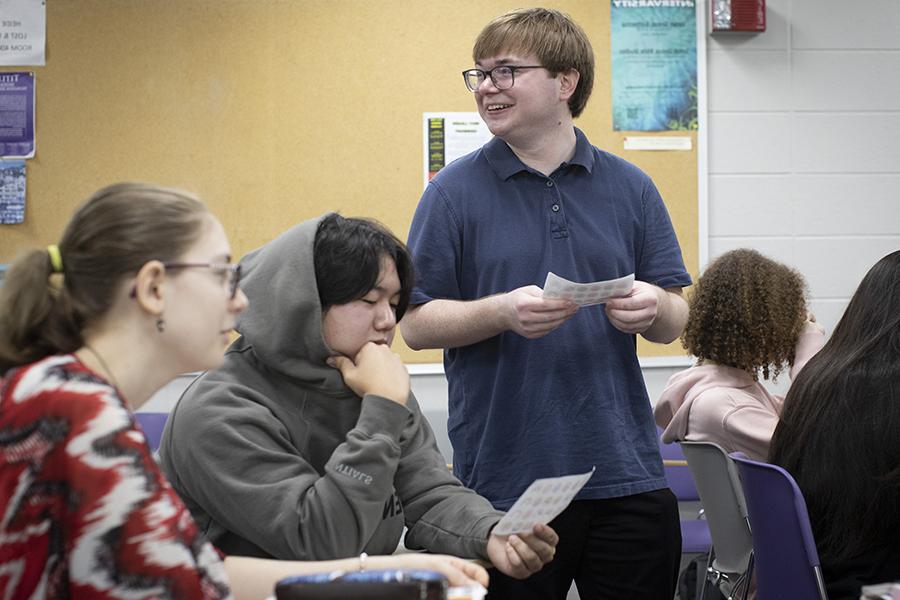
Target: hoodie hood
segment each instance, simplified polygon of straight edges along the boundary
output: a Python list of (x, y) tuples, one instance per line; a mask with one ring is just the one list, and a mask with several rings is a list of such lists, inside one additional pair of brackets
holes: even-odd
[(270, 242), (244, 256), (240, 262), (242, 270), (241, 288), (249, 299), (249, 306), (239, 319), (236, 329), (241, 335), (232, 348), (243, 350), (249, 345), (258, 359), (270, 369), (294, 379), (333, 391), (347, 390), (339, 372), (324, 362), (332, 354), (324, 341), (321, 309), (315, 274), (314, 259), (314, 242), (318, 225), (326, 215), (303, 222), (286, 231)]
[(740, 389), (752, 386), (756, 383), (751, 375), (737, 368), (711, 364), (695, 366), (675, 374), (669, 380), (654, 410), (655, 422), (664, 429), (661, 439), (667, 443), (687, 438), (690, 412), (695, 399), (704, 391), (714, 388), (723, 387)]

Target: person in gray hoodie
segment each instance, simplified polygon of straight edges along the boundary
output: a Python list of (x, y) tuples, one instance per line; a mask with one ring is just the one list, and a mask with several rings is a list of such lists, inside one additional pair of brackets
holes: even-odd
[(413, 283), (412, 263), (405, 245), (374, 221), (329, 214), (294, 227), (242, 259), (242, 286), (251, 303), (236, 327), (241, 336), (231, 345), (220, 368), (204, 373), (187, 388), (168, 419), (159, 450), (160, 464), (204, 533), (223, 553), (285, 559), (318, 560), (369, 554), (390, 554), (396, 549), (406, 525), (406, 547), (487, 560), (507, 575), (527, 577), (552, 559), (558, 537), (550, 527), (540, 524), (528, 535), (495, 536), (489, 532), (504, 514), (451, 475), (430, 428), (409, 388), (409, 376), (399, 356), (389, 350), (397, 323), (406, 309)]

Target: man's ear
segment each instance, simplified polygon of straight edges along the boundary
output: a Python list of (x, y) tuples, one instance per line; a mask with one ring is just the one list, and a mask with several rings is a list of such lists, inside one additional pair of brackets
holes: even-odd
[(140, 307), (151, 315), (161, 315), (164, 308), (164, 299), (163, 282), (165, 278), (165, 266), (159, 260), (152, 260), (143, 265), (135, 277), (133, 294)]
[(560, 85), (560, 99), (567, 102), (571, 96), (572, 96), (577, 88), (578, 83), (580, 79), (580, 74), (576, 69), (572, 68), (558, 74)]

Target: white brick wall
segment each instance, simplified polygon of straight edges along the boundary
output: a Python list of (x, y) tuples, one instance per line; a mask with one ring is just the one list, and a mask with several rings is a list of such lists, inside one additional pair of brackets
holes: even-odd
[(753, 247), (800, 270), (810, 287), (810, 306), (830, 332), (864, 273), (883, 255), (900, 247), (900, 19), (900, 3), (896, 0), (768, 0), (766, 32), (754, 35), (729, 34), (710, 36), (708, 44), (709, 178), (709, 259), (735, 247)]

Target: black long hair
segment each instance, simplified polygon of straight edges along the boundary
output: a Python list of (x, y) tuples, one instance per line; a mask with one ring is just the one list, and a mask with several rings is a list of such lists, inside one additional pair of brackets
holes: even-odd
[(819, 353), (810, 360), (793, 383), (786, 398), (782, 415), (771, 442), (769, 460), (788, 470), (798, 482), (807, 503), (820, 557), (825, 563), (845, 560), (895, 537), (900, 520), (900, 251), (895, 251), (877, 262), (864, 277), (830, 339)]

